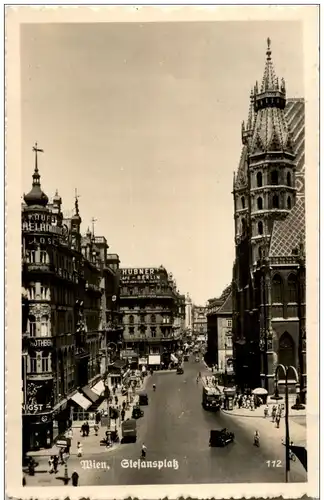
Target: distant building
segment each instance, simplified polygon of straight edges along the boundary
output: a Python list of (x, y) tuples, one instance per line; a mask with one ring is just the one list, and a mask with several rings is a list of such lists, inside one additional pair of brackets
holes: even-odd
[(205, 358), (208, 365), (217, 365), (218, 369), (223, 372), (228, 371), (232, 371), (233, 367), (232, 325), (232, 299), (231, 284), (223, 292), (220, 298), (211, 299), (208, 301), (207, 312), (207, 350)]
[(185, 300), (185, 328), (188, 334), (191, 334), (193, 329), (193, 304), (191, 299), (188, 293), (187, 294)]
[[(274, 389), (274, 374), (278, 364), (291, 365), (297, 369), (303, 399), (306, 391), (306, 325), (305, 282), (306, 264), (305, 257), (304, 128), (304, 99), (287, 99), (284, 79), (279, 82), (275, 74), (271, 57), (270, 40), (268, 40), (265, 68), (261, 84), (257, 83), (252, 91), (248, 120), (242, 127), (242, 152), (233, 187), (235, 230), (235, 261), (233, 271), (233, 326), (235, 369), (238, 384), (243, 388), (265, 387), (271, 393)], [(284, 375), (280, 372), (280, 385)], [(293, 388), (295, 383), (291, 376)]]
[(206, 338), (207, 336), (207, 306), (203, 306), (193, 305), (192, 310), (193, 320), (193, 331), (195, 336), (198, 337), (202, 337)]
[(185, 298), (178, 293), (172, 275), (167, 273), (166, 269), (162, 266), (158, 268), (124, 268), (120, 270), (121, 289), (120, 293), (121, 311), (123, 315), (123, 324), (124, 328), (122, 356), (136, 366), (158, 367), (163, 363), (167, 366), (170, 362), (171, 356), (177, 349), (181, 336), (181, 330), (185, 317)]

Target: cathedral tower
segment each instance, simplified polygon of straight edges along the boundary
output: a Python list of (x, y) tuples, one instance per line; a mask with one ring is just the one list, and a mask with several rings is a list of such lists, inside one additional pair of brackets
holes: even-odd
[(296, 196), (295, 180), (296, 168), (294, 149), (285, 114), (286, 100), (286, 90), (284, 80), (279, 81), (275, 74), (271, 57), (270, 42), (269, 37), (267, 43), (266, 62), (262, 82), (260, 86), (256, 83), (253, 94), (254, 115), (255, 113), (253, 131), (247, 144), (248, 152), (248, 163), (250, 202), (250, 234), (252, 246), (251, 256), (253, 264), (261, 258), (262, 254), (269, 246), (274, 221), (284, 219), (289, 213), (295, 204)]

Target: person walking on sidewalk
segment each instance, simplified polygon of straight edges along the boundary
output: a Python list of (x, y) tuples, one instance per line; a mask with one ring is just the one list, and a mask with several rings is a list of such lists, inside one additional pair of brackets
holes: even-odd
[(276, 427), (279, 428), (280, 426), (280, 421), (281, 419), (279, 411), (276, 416)]
[(254, 445), (258, 447), (260, 446), (260, 435), (258, 430), (256, 430), (254, 434)]
[(78, 457), (82, 457), (83, 449), (82, 450), (82, 445), (79, 441), (77, 444), (77, 455)]
[(79, 475), (78, 474), (76, 471), (74, 471), (71, 476), (72, 482), (72, 486), (78, 486)]
[(94, 426), (94, 430), (95, 436), (98, 436), (98, 432), (99, 428), (98, 424), (95, 424)]
[(51, 475), (54, 471), (54, 457), (52, 456), (51, 455), (48, 461), (49, 467), (49, 472)]
[(54, 473), (56, 474), (58, 471), (58, 461), (59, 463), (58, 457), (56, 454), (53, 458), (53, 465)]
[(267, 418), (268, 417), (269, 409), (267, 404), (264, 409), (264, 418)]
[(123, 422), (125, 418), (125, 411), (124, 407), (121, 411), (121, 421)]
[(272, 407), (272, 422), (276, 422), (275, 421), (277, 410), (277, 408), (274, 404)]

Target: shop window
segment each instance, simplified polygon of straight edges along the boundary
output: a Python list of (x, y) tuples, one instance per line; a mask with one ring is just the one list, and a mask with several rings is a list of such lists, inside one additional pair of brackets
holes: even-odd
[(35, 316), (31, 315), (30, 315), (28, 320), (29, 326), (29, 334), (31, 337), (35, 337), (36, 335), (36, 320)]
[(290, 274), (288, 277), (288, 302), (295, 303), (297, 302), (297, 279), (295, 274)]
[(134, 329), (135, 331), (134, 327), (129, 327), (129, 334), (132, 335), (134, 334)]
[(135, 316), (131, 315), (129, 317), (129, 322), (130, 324), (134, 324), (134, 317)]
[(151, 321), (152, 323), (156, 323), (156, 317), (153, 313), (151, 316)]
[(151, 337), (154, 338), (156, 337), (156, 327), (151, 327)]
[(258, 197), (257, 202), (257, 206), (258, 210), (262, 210), (263, 208), (263, 199), (260, 197)]
[(287, 199), (287, 207), (290, 211), (291, 207), (291, 199), (289, 196)]
[(272, 200), (272, 208), (274, 209), (278, 209), (279, 207), (279, 199), (278, 195), (273, 195)]
[(278, 171), (277, 170), (273, 170), (272, 172), (271, 170), (271, 184), (274, 185), (278, 185), (279, 179)]
[(41, 336), (44, 337), (48, 336), (49, 332), (49, 319), (47, 315), (43, 315), (41, 319)]
[(272, 302), (275, 303), (283, 303), (283, 287), (282, 280), (279, 274), (277, 274), (273, 277), (272, 284), (272, 295), (273, 299)]
[(243, 195), (241, 198), (241, 203), (242, 209), (245, 209), (245, 198)]
[(263, 234), (263, 223), (264, 222), (260, 221), (258, 223), (258, 234), (261, 235)]
[(287, 174), (287, 186), (291, 186), (291, 174), (289, 171)]

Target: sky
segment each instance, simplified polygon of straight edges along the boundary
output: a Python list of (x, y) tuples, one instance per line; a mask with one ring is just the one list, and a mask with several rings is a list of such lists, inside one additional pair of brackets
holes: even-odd
[(241, 122), (247, 118), (250, 92), (256, 81), (261, 81), (265, 64), (267, 36), (272, 39), (272, 56), (277, 77), (285, 77), (288, 97), (304, 97), (302, 26), (297, 22), (221, 22), (146, 23), (52, 23), (24, 24), (21, 28), (21, 138), (22, 195), (30, 190), (34, 165), (32, 147), (36, 141), (44, 151), (39, 160), (42, 190), (52, 199), (57, 188), (63, 200), (63, 210), (73, 210), (75, 187), (78, 191), (83, 232), (90, 226), (92, 217), (96, 218), (94, 234), (107, 237), (110, 252), (119, 254), (122, 267), (157, 267), (162, 265), (173, 274), (180, 292), (189, 294), (196, 304), (205, 304), (208, 299), (218, 296), (231, 281), (234, 256), (234, 233), (232, 188), (233, 172), (237, 169), (241, 151)]

